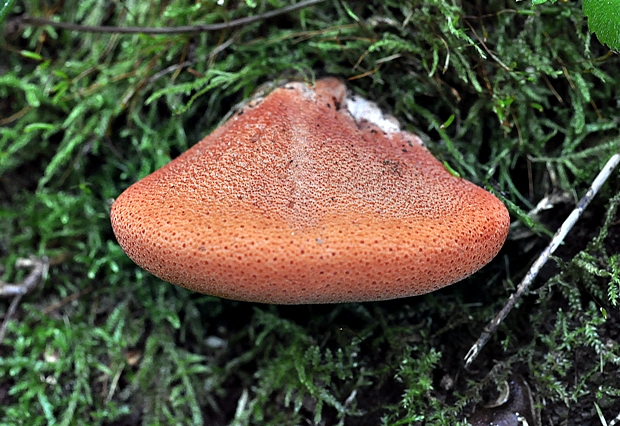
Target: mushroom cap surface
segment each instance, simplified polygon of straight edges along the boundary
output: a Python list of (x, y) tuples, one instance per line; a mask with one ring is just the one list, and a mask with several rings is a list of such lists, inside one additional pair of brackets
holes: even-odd
[(434, 158), (415, 135), (401, 130), (393, 118), (383, 115), (373, 103), (347, 94), (345, 85), (332, 77), (317, 81), (315, 88), (303, 83), (289, 83), (245, 107), (207, 137), (162, 168), (129, 187), (116, 199), (111, 210), (111, 222), (119, 244), (134, 262), (165, 281), (203, 293), (237, 300), (284, 304), (353, 302), (385, 300), (428, 293), (463, 279), (489, 262), (501, 248), (508, 233), (509, 217), (506, 208), (495, 196), (471, 183), (452, 175)]

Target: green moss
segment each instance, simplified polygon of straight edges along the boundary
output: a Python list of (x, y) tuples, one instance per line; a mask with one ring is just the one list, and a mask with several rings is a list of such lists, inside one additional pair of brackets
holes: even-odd
[[(525, 215), (545, 194), (566, 192), (572, 201), (579, 198), (609, 156), (620, 149), (617, 114), (620, 61), (589, 34), (578, 3), (561, 2), (534, 7), (497, 0), (476, 5), (454, 1), (419, 0), (352, 2), (329, 1), (279, 17), (231, 29), (194, 35), (100, 34), (27, 26), (17, 31), (9, 15), (0, 49), (0, 252), (6, 281), (19, 281), (25, 274), (13, 267), (16, 258), (47, 254), (53, 263), (45, 283), (23, 299), (0, 348), (0, 424), (275, 424), (460, 424), (484, 396), (482, 387), (493, 378), (518, 373), (527, 379), (546, 417), (558, 423), (573, 413), (590, 412), (595, 400), (608, 420), (617, 414), (620, 384), (613, 373), (618, 367), (617, 304), (620, 293), (617, 214), (619, 180), (616, 172), (538, 281), (538, 289), (518, 306), (469, 371), (462, 370), (463, 357), (484, 326), (506, 300), (513, 286), (573, 205), (568, 200), (533, 221)], [(108, 219), (109, 202), (132, 183), (166, 163), (214, 129), (232, 108), (266, 83), (281, 78), (313, 80), (327, 74), (349, 80), (349, 87), (392, 111), (407, 129), (420, 135), (434, 154), (460, 175), (492, 190), (510, 206), (515, 230), (532, 231), (525, 239), (512, 241), (488, 267), (465, 282), (426, 296), (390, 302), (327, 306), (278, 307), (227, 301), (188, 292), (156, 279), (133, 264), (115, 242)], [(289, 4), (283, 1), (227, 2), (174, 0), (160, 4), (87, 0), (48, 9), (45, 3), (16, 1), (12, 12), (82, 24), (157, 27), (217, 23), (264, 12)], [(10, 301), (0, 300), (0, 314)]]

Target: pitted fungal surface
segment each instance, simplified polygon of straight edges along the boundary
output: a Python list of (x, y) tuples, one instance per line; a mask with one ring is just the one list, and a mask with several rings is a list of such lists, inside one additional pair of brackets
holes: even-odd
[(113, 229), (121, 246), (136, 263), (162, 279), (199, 292), (239, 300), (289, 304), (382, 300), (427, 293), (467, 277), (491, 260), (501, 248), (508, 232), (509, 216), (504, 206), (493, 195), (462, 179), (452, 176), (428, 151), (415, 135), (400, 131), (394, 118), (383, 115), (373, 103), (347, 96), (345, 86), (336, 79), (321, 79), (314, 88), (302, 83), (291, 83), (274, 91), (257, 103), (250, 105), (177, 159), (128, 188), (114, 203), (111, 214)]

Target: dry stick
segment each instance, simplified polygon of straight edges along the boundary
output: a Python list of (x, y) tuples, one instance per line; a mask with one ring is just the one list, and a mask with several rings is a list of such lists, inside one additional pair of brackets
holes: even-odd
[(37, 258), (33, 257), (28, 259), (24, 258), (17, 259), (15, 266), (18, 268), (32, 268), (31, 272), (25, 277), (21, 283), (15, 284), (5, 283), (0, 281), (0, 297), (23, 295), (32, 290), (38, 283), (42, 277), (46, 275), (49, 267), (49, 260), (47, 257)]
[[(148, 84), (153, 83), (164, 76), (171, 73), (175, 72), (181, 68), (187, 67), (193, 65), (197, 60), (187, 60), (181, 63), (174, 64), (158, 72), (148, 79)], [(225, 42), (217, 46), (208, 54), (208, 58), (210, 59), (231, 45), (235, 41), (236, 36), (231, 37)]]
[(74, 293), (52, 304), (41, 310), (41, 313), (46, 315), (63, 306), (91, 292), (95, 289), (92, 285), (82, 290)]
[(250, 16), (226, 22), (213, 24), (159, 28), (153, 27), (125, 27), (103, 26), (91, 26), (59, 22), (45, 19), (26, 16), (20, 18), (21, 23), (33, 26), (49, 26), (62, 29), (96, 33), (137, 34), (192, 34), (206, 32), (217, 31), (245, 25), (270, 18), (320, 3), (325, 0), (306, 0), (299, 3), (295, 4), (254, 16)]
[(618, 414), (615, 418), (611, 420), (608, 426), (614, 426), (618, 423), (620, 422), (620, 414)]
[(465, 357), (465, 366), (467, 369), (475, 359), (483, 347), (488, 341), (499, 325), (503, 321), (514, 306), (520, 297), (529, 287), (539, 272), (551, 255), (558, 247), (562, 242), (567, 234), (582, 214), (587, 206), (597, 193), (600, 188), (612, 172), (620, 162), (620, 154), (615, 154), (610, 158), (601, 171), (594, 180), (586, 193), (575, 208), (557, 231), (550, 243), (533, 264), (516, 290), (502, 309), (490, 323), (486, 325), (477, 341), (470, 349)]
[(4, 335), (5, 335), (9, 320), (13, 316), (20, 301), (24, 294), (17, 294), (13, 299), (6, 313), (2, 324), (0, 327), (0, 344), (4, 339)]
[(21, 268), (31, 267), (31, 271), (20, 284), (9, 284), (0, 282), (0, 296), (14, 296), (14, 297), (4, 317), (3, 323), (0, 327), (0, 343), (3, 341), (7, 326), (10, 319), (13, 315), (22, 297), (36, 286), (47, 274), (49, 266), (49, 260), (46, 256), (41, 258), (19, 259), (16, 262), (16, 267)]

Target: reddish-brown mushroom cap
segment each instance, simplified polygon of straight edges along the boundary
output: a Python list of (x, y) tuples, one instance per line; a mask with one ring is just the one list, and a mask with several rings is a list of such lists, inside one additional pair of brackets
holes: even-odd
[(318, 81), (314, 88), (302, 83), (291, 83), (250, 104), (214, 132), (166, 166), (131, 186), (114, 202), (111, 213), (112, 227), (123, 250), (139, 265), (160, 278), (192, 290), (231, 299), (283, 304), (326, 303), (383, 300), (427, 293), (463, 279), (482, 267), (498, 253), (507, 235), (509, 222), (507, 210), (496, 197), (467, 181), (453, 176), (431, 155), (416, 136), (399, 130), (394, 119), (382, 115), (374, 104), (346, 94), (346, 88), (340, 81), (331, 78)]

